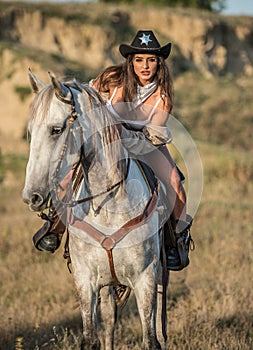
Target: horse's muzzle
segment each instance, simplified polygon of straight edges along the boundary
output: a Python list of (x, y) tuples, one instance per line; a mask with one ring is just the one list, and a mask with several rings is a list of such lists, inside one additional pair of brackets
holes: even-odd
[(43, 196), (39, 191), (27, 193), (24, 191), (23, 190), (22, 197), (23, 201), (28, 205), (30, 210), (33, 211), (41, 211), (45, 209), (47, 207), (48, 197)]

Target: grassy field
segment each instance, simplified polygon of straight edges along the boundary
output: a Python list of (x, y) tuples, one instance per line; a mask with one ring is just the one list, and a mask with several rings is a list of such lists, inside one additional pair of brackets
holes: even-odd
[[(197, 249), (191, 253), (191, 264), (185, 271), (172, 273), (168, 294), (168, 349), (186, 350), (207, 350), (211, 349), (250, 350), (253, 345), (253, 298), (252, 287), (253, 283), (252, 242), (252, 202), (253, 188), (252, 183), (253, 161), (246, 151), (232, 149), (227, 146), (215, 145), (199, 142), (198, 147), (203, 164), (205, 181), (202, 199), (192, 231)], [(0, 240), (1, 263), (0, 268), (0, 317), (1, 321), (0, 336), (0, 350), (20, 349), (31, 350), (63, 350), (78, 349), (81, 337), (81, 320), (72, 279), (62, 257), (62, 248), (53, 256), (34, 251), (31, 239), (32, 235), (41, 225), (40, 219), (23, 204), (20, 197), (24, 179), (25, 166), (27, 159), (26, 154), (17, 156), (5, 154), (0, 157), (0, 174), (1, 184), (0, 213), (1, 217)], [(140, 349), (141, 339), (141, 328), (133, 297), (124, 311), (120, 313), (116, 334), (116, 350)]]

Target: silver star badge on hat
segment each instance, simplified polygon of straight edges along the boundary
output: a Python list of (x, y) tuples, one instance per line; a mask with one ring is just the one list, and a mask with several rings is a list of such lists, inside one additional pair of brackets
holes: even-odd
[(147, 46), (148, 46), (148, 43), (153, 41), (150, 39), (150, 35), (145, 35), (143, 32), (142, 37), (139, 37), (139, 38), (141, 41), (141, 45), (144, 44)]

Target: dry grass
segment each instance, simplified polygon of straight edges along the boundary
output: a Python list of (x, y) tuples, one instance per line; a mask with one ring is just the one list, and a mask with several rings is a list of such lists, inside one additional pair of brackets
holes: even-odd
[[(205, 184), (202, 201), (192, 231), (196, 245), (196, 251), (191, 254), (191, 264), (184, 272), (172, 273), (168, 296), (168, 313), (169, 319), (168, 332), (170, 349), (201, 349), (205, 350), (218, 349), (251, 350), (253, 340), (253, 300), (252, 295), (253, 275), (252, 252), (252, 208), (251, 199), (253, 192), (251, 183), (253, 164), (251, 159), (247, 159), (247, 154), (240, 151), (236, 152), (221, 146), (212, 146), (199, 143), (199, 149), (205, 170)], [(0, 317), (1, 321), (0, 340), (0, 349), (7, 350), (18, 349), (31, 350), (48, 349), (60, 350), (78, 349), (81, 338), (81, 322), (79, 310), (76, 306), (75, 290), (73, 284), (72, 277), (68, 272), (63, 259), (61, 250), (52, 256), (35, 251), (31, 241), (32, 234), (41, 226), (40, 220), (25, 207), (20, 197), (24, 177), (25, 157), (18, 157), (3, 155), (1, 159), (1, 173), (4, 180), (1, 184), (0, 212), (1, 216), (0, 243), (1, 260), (0, 271), (1, 278), (0, 287)], [(116, 333), (116, 349), (139, 349), (141, 341), (141, 327), (133, 298), (120, 315)], [(15, 164), (19, 164), (16, 170)]]
[(252, 99), (249, 92), (253, 87), (253, 83), (252, 79), (245, 77), (233, 77), (228, 75), (223, 77), (206, 79), (198, 73), (191, 71), (180, 75), (175, 82), (175, 107), (173, 112), (176, 116), (190, 132), (193, 137), (212, 143), (217, 143), (221, 145), (227, 145), (238, 148), (251, 150), (253, 145), (252, 141), (251, 132), (253, 124), (252, 109)]

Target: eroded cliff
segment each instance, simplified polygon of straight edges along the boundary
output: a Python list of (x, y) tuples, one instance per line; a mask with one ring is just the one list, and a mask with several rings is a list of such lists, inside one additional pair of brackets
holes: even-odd
[[(1, 123), (0, 130), (3, 140), (5, 135), (11, 135), (17, 138), (22, 136), (28, 116), (29, 104), (32, 98), (28, 88), (27, 68), (31, 67), (42, 80), (48, 81), (47, 71), (52, 70), (60, 76), (74, 76), (79, 79), (86, 81), (96, 74), (104, 67), (122, 60), (118, 52), (118, 45), (122, 42), (130, 42), (137, 29), (150, 29), (155, 31), (162, 45), (170, 40), (173, 45), (172, 53), (169, 60), (175, 79), (186, 71), (193, 70), (198, 71), (207, 78), (223, 76), (227, 74), (249, 76), (253, 76), (253, 17), (230, 18), (199, 11), (184, 10), (167, 8), (133, 7), (113, 5), (102, 8), (100, 4), (33, 5), (29, 4), (12, 4), (2, 3), (0, 17), (0, 60), (1, 64), (0, 83), (0, 94), (2, 102), (0, 106)], [(3, 121), (8, 115), (8, 121)]]

